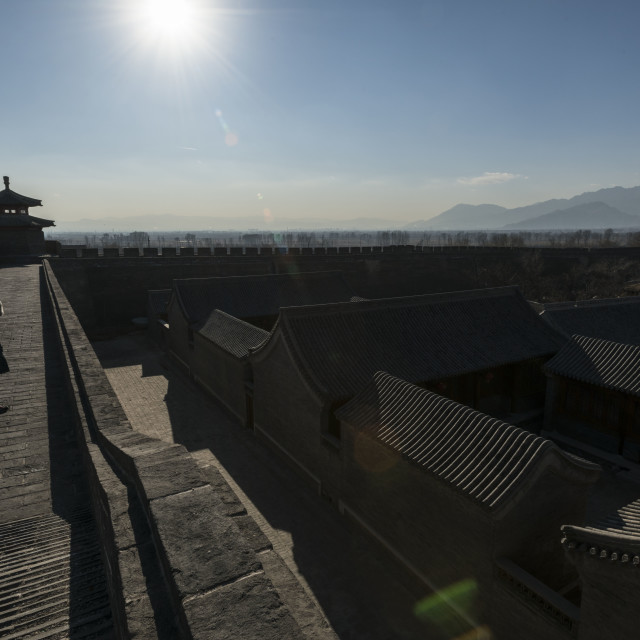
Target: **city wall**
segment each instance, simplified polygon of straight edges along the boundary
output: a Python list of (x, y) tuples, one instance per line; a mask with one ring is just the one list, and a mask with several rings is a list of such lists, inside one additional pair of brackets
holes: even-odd
[[(157, 638), (156, 625), (163, 625), (162, 636), (197, 640), (215, 637), (234, 637), (251, 639), (302, 638), (303, 634), (266, 575), (258, 558), (191, 457), (181, 445), (171, 444), (134, 432), (74, 312), (47, 261), (44, 268), (47, 287), (56, 318), (60, 348), (67, 364), (66, 382), (76, 417), (76, 429), (90, 488), (93, 509), (101, 539), (117, 638)], [(211, 610), (220, 611), (218, 616), (210, 616)]]

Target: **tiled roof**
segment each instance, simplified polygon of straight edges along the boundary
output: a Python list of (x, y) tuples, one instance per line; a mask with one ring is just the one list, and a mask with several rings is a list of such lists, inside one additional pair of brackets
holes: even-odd
[(562, 527), (563, 538), (562, 543), (569, 551), (586, 553), (595, 558), (623, 565), (639, 567), (640, 563), (640, 499), (620, 509), (600, 521), (593, 526), (581, 527), (566, 525)]
[(36, 199), (21, 195), (8, 188), (8, 178), (5, 178), (5, 188), (0, 193), (0, 208), (5, 209), (5, 208), (14, 209), (37, 206), (42, 206), (41, 200)]
[(553, 354), (564, 344), (562, 338), (536, 315), (515, 286), (494, 289), (427, 295), (282, 309), (279, 320), (272, 333), (281, 332), (296, 360), (300, 371), (320, 394), (337, 399), (351, 397), (361, 389), (376, 371), (383, 370), (415, 383), (430, 381)]
[(575, 334), (611, 340), (622, 343), (640, 345), (640, 295), (620, 298), (545, 304), (541, 317), (568, 337)]
[(197, 332), (224, 350), (238, 358), (243, 358), (248, 356), (249, 349), (258, 346), (269, 336), (269, 332), (258, 328), (216, 309), (210, 314), (208, 318), (197, 326)]
[[(40, 218), (26, 214), (7, 214), (0, 212), (0, 227), (11, 227), (22, 228), (26, 227), (39, 228), (53, 226), (55, 226), (54, 221)], [(0, 204), (1, 209), (3, 205)]]
[(199, 322), (206, 318), (213, 309), (219, 309), (237, 318), (245, 319), (277, 315), (281, 307), (316, 304), (349, 300), (353, 293), (346, 284), (340, 272), (312, 272), (314, 273), (278, 274), (187, 279), (174, 280), (174, 288), (183, 310), (190, 322)]
[(546, 455), (560, 456), (566, 465), (594, 471), (596, 466), (565, 454), (552, 442), (392, 376), (378, 371), (366, 388), (348, 403), (335, 412), (338, 419), (369, 435), (395, 451), (407, 460), (446, 483), (483, 507), (492, 510), (507, 502)]
[(596, 530), (602, 530), (614, 532), (625, 535), (636, 537), (640, 540), (640, 500), (636, 500), (630, 504), (623, 507), (612, 514), (602, 519), (593, 527), (588, 527)]
[(588, 383), (601, 387), (625, 392), (640, 397), (640, 347), (633, 345), (623, 344), (600, 339), (581, 336), (574, 336), (545, 366), (545, 370), (553, 374)]
[(162, 290), (148, 290), (148, 308), (155, 318), (156, 317), (167, 312), (167, 307), (171, 293), (171, 289), (164, 289)]

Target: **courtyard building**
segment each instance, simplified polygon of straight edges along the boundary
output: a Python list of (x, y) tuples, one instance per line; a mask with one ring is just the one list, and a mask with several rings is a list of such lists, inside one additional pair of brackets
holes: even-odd
[(510, 421), (543, 415), (545, 381), (541, 365), (559, 350), (564, 340), (535, 313), (516, 287), (491, 289), (312, 306), (283, 308), (269, 339), (251, 352), (255, 425), (256, 432), (273, 443), (303, 471), (304, 475), (330, 495), (338, 494), (340, 426), (334, 412), (365, 387), (376, 371), (383, 370), (479, 410)]
[(570, 637), (578, 626), (580, 596), (576, 568), (564, 558), (558, 535), (563, 524), (583, 524), (588, 494), (599, 475), (599, 466), (564, 452), (552, 442), (382, 372), (376, 372), (369, 384), (337, 413), (342, 432), (340, 509), (380, 541), (434, 592), (446, 593), (454, 585), (467, 585), (474, 595), (461, 598), (455, 638), (475, 627), (487, 625), (496, 638), (529, 639)]
[(564, 436), (607, 452), (621, 455), (637, 463), (640, 459), (640, 346), (576, 335), (544, 366), (548, 377), (544, 425), (547, 432)]

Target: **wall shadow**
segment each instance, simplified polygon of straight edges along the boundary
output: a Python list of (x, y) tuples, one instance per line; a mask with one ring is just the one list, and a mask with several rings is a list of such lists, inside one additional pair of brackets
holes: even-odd
[[(106, 578), (102, 562), (101, 541), (92, 512), (91, 496), (76, 435), (75, 420), (72, 409), (76, 401), (70, 397), (65, 383), (66, 365), (57, 337), (57, 329), (44, 275), (41, 270), (41, 297), (45, 359), (45, 375), (48, 413), (51, 496), (53, 512), (70, 522), (70, 550), (71, 562), (69, 615), (70, 619), (70, 638), (85, 639), (103, 631), (110, 637), (113, 630)], [(128, 586), (126, 606), (136, 608), (136, 599), (148, 598), (154, 616), (144, 618), (147, 625), (154, 625), (155, 636), (160, 640), (171, 640), (177, 636), (173, 608), (159, 563), (148, 523), (136, 491), (125, 479), (117, 467), (105, 458), (113, 472), (127, 489), (128, 518), (134, 538), (136, 551), (144, 583), (140, 584), (130, 575), (121, 575)], [(128, 547), (125, 573), (130, 566), (133, 574), (136, 560)], [(139, 619), (139, 613), (131, 616), (134, 621)], [(94, 631), (92, 624), (99, 627)]]
[(69, 580), (69, 639), (86, 637), (87, 632), (111, 629), (111, 615), (105, 577), (100, 552), (100, 543), (92, 514), (87, 480), (84, 475), (81, 455), (75, 435), (74, 420), (65, 379), (64, 363), (58, 339), (53, 310), (47, 289), (42, 267), (40, 271), (40, 297), (43, 338), (49, 456), (51, 503), (53, 512), (69, 523), (69, 555), (70, 559)]
[[(182, 444), (190, 451), (209, 449), (273, 529), (286, 532), (292, 538), (292, 553), (297, 569), (311, 589), (324, 614), (339, 637), (345, 640), (367, 638), (374, 640), (424, 638), (427, 628), (414, 614), (414, 607), (426, 593), (388, 554), (339, 515), (336, 509), (327, 504), (290, 469), (284, 461), (246, 429), (172, 366), (164, 375), (168, 378), (168, 391), (165, 398), (175, 442)], [(428, 638), (446, 638), (430, 628)]]
[(91, 341), (92, 346), (104, 369), (132, 366), (138, 365), (142, 367), (142, 377), (162, 375), (166, 372), (154, 354), (149, 352), (152, 343), (148, 336), (146, 331), (135, 331), (114, 339)]
[(3, 350), (2, 344), (0, 342), (0, 374), (6, 373), (10, 371), (10, 369), (7, 361), (4, 355)]

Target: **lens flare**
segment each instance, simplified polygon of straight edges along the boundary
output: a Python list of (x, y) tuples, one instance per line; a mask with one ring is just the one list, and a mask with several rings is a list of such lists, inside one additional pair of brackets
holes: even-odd
[(230, 147), (234, 146), (238, 144), (238, 137), (230, 128), (224, 118), (221, 109), (216, 109), (215, 114), (223, 131), (225, 134), (225, 144)]
[(414, 608), (414, 613), (418, 618), (443, 630), (452, 638), (466, 638), (489, 639), (491, 635), (487, 627), (478, 625), (475, 621), (475, 610), (477, 594), (477, 582), (473, 579), (469, 578), (453, 584), (430, 595), (419, 601)]

